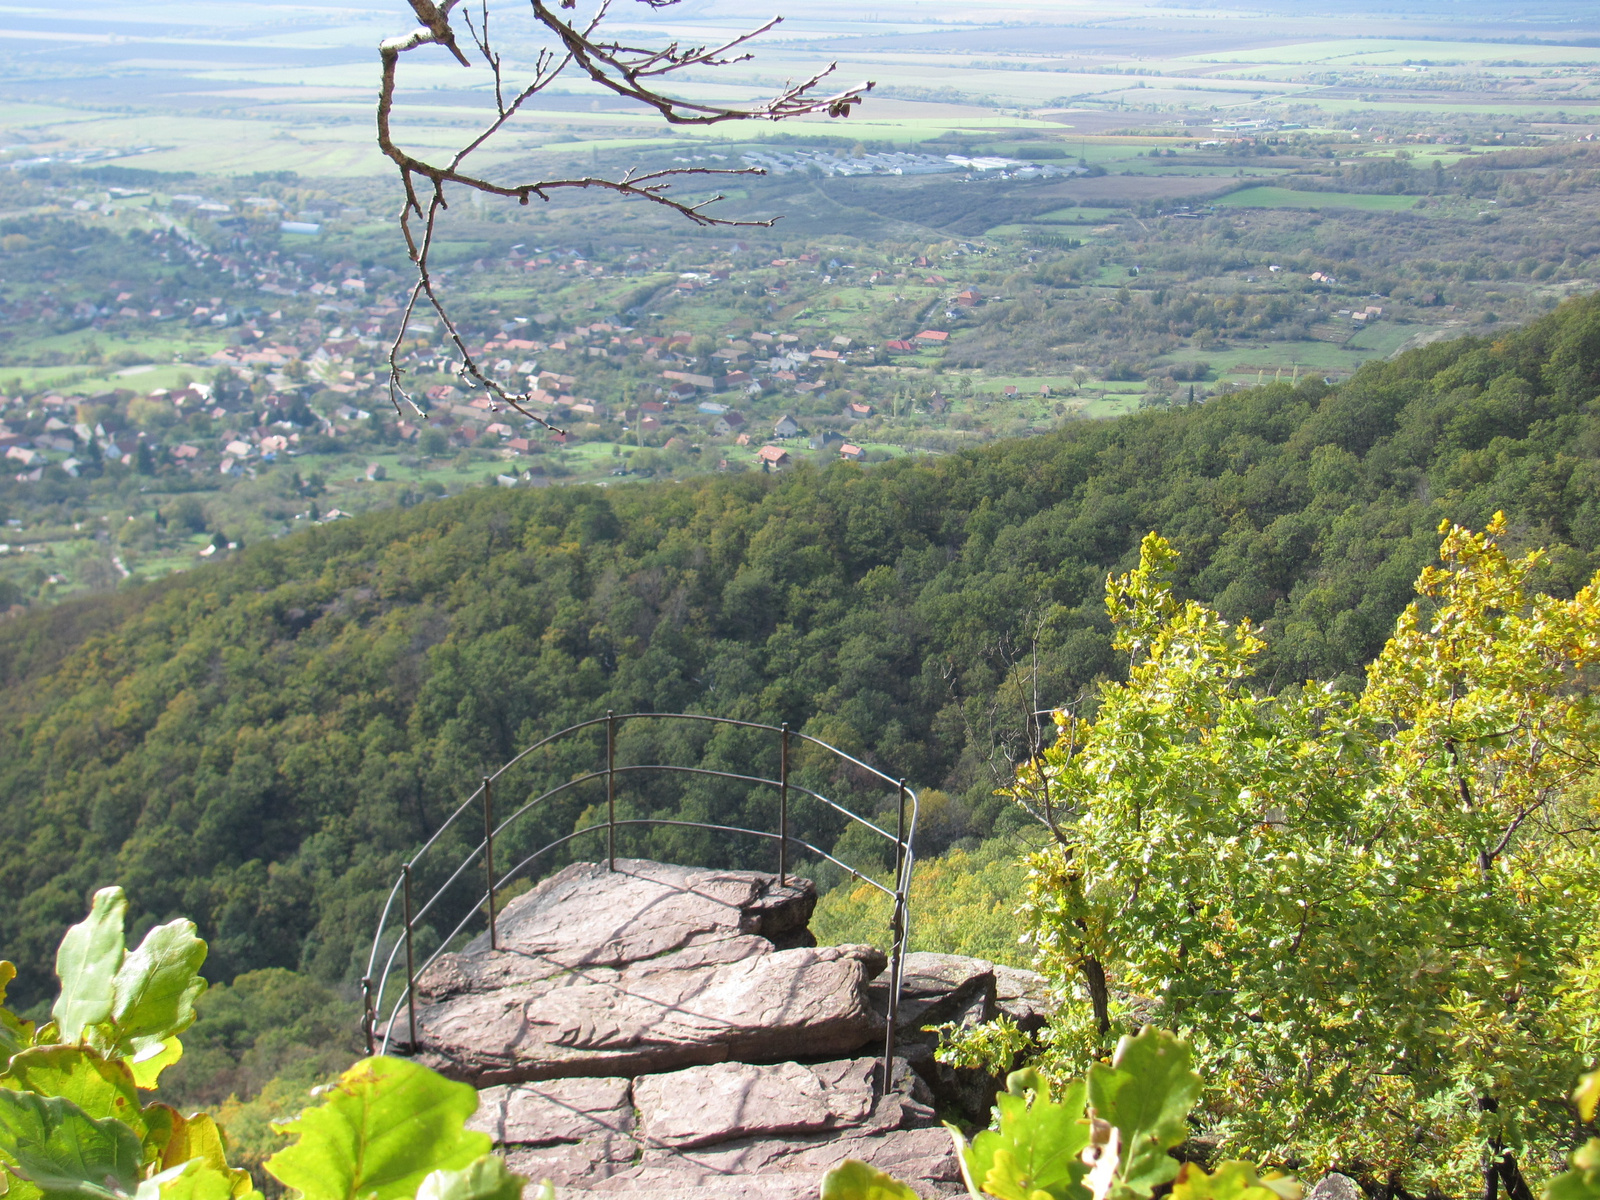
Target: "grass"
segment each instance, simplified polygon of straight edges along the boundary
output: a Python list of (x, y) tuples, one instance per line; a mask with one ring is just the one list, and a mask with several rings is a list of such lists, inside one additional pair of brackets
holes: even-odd
[(1213, 203), (1220, 207), (1317, 209), (1334, 207), (1387, 212), (1407, 210), (1415, 206), (1419, 197), (1409, 196), (1302, 191), (1266, 186), (1248, 188), (1219, 197)]
[(1349, 348), (1385, 356), (1392, 354), (1419, 332), (1418, 326), (1397, 324), (1392, 322), (1380, 322), (1356, 333), (1346, 345)]
[(1126, 212), (1123, 209), (1079, 206), (1060, 209), (1045, 213), (1032, 219), (1037, 223), (1083, 224), (1100, 224)]

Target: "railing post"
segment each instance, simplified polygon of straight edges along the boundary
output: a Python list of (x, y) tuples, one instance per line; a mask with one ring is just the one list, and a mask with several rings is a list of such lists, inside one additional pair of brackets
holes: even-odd
[(607, 796), (608, 830), (607, 844), (608, 856), (608, 869), (614, 872), (616, 851), (615, 846), (615, 762), (616, 724), (614, 711), (608, 709), (607, 716)]
[(786, 886), (789, 826), (788, 815), (789, 794), (790, 730), (788, 723), (784, 722), (781, 728), (779, 842), (779, 887)]
[(411, 881), (412, 873), (412, 864), (407, 862), (403, 864), (404, 924), (407, 977), (407, 1000), (411, 1049), (414, 1054), (417, 1047), (415, 1001), (415, 980)]
[(898, 783), (898, 810), (894, 880), (895, 891), (891, 921), (891, 957), (889, 967), (889, 987), (883, 1069), (883, 1090), (886, 1095), (892, 1085), (894, 1056), (905, 930), (905, 909), (907, 884), (904, 877), (905, 851), (905, 819), (906, 782), (902, 778)]
[(375, 1054), (374, 1033), (374, 1015), (371, 978), (365, 975), (360, 982), (362, 993), (363, 1012), (362, 1017), (362, 1030), (368, 1058)]
[(495, 900), (496, 879), (494, 865), (494, 820), (490, 777), (485, 775), (482, 780), (484, 807), (485, 858), (487, 884), (487, 918), (490, 950), (497, 950), (497, 938)]

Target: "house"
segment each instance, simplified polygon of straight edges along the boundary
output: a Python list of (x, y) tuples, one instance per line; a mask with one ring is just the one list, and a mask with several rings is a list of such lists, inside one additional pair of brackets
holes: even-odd
[(746, 421), (742, 413), (734, 411), (729, 411), (719, 416), (713, 427), (713, 432), (720, 436), (727, 436), (741, 429)]
[(676, 382), (668, 391), (669, 395), (678, 400), (690, 400), (697, 394), (698, 389), (694, 384), (687, 382)]
[(1040, 393), (1041, 397), (1048, 398), (1052, 395), (1052, 386), (1048, 384), (1042, 384), (1040, 388)]
[(714, 385), (714, 377), (698, 374), (670, 370), (662, 372), (663, 378), (691, 385), (695, 388), (711, 389)]
[(932, 345), (944, 345), (948, 340), (949, 334), (943, 331), (929, 330), (924, 330), (915, 335), (914, 341)]
[(780, 438), (794, 437), (800, 433), (800, 427), (791, 415), (783, 414), (774, 425), (773, 436)]
[(757, 461), (766, 469), (780, 468), (789, 464), (790, 460), (787, 451), (780, 447), (767, 445), (760, 448), (757, 453)]
[(191, 460), (197, 457), (200, 453), (199, 448), (188, 444), (179, 444), (172, 452), (174, 458), (181, 460)]
[(509, 440), (506, 447), (513, 453), (518, 455), (527, 454), (532, 452), (532, 443), (529, 439), (521, 437), (516, 437)]
[(841, 458), (851, 461), (862, 461), (865, 456), (865, 452), (859, 447), (853, 444), (846, 443), (841, 446), (839, 451)]
[(964, 307), (974, 307), (980, 303), (981, 297), (976, 290), (969, 289), (958, 293), (953, 297), (953, 301), (956, 305)]
[(842, 435), (833, 430), (825, 430), (809, 438), (808, 447), (813, 450), (819, 450), (826, 449), (830, 444), (843, 441)]
[(891, 353), (900, 353), (907, 354), (915, 352), (916, 348), (911, 341), (896, 339), (885, 342), (885, 350)]
[(1002, 390), (1004, 395), (1008, 397), (1013, 397), (1017, 395), (1018, 389), (1016, 385), (1005, 385)]
[(853, 402), (846, 406), (846, 415), (853, 419), (864, 419), (873, 415), (875, 410), (872, 405), (862, 402)]
[(640, 420), (640, 427), (643, 432), (652, 432), (661, 428), (661, 422), (656, 416), (646, 415)]
[(838, 362), (842, 357), (839, 352), (825, 349), (816, 349), (811, 352), (810, 357), (814, 359)]

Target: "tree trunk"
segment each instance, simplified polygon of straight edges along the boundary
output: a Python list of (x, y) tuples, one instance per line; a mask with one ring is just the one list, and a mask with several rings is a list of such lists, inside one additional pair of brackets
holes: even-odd
[(1104, 968), (1097, 959), (1091, 956), (1086, 956), (1080, 959), (1080, 965), (1088, 988), (1098, 1030), (1102, 1036), (1111, 1028), (1109, 1017), (1109, 996)]

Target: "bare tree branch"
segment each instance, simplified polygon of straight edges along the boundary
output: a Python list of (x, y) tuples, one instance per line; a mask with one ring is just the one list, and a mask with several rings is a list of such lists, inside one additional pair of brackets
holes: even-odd
[[(740, 221), (721, 218), (705, 211), (723, 195), (691, 203), (668, 194), (674, 183), (692, 177), (764, 174), (762, 169), (675, 168), (639, 173), (631, 168), (619, 178), (588, 176), (499, 183), (465, 167), (468, 158), (494, 140), (517, 115), (527, 101), (571, 67), (612, 92), (654, 110), (671, 125), (707, 125), (736, 120), (781, 120), (813, 113), (845, 118), (873, 86), (870, 81), (826, 96), (813, 93), (837, 69), (834, 63), (761, 104), (745, 108), (699, 103), (664, 93), (655, 81), (686, 68), (725, 66), (752, 58), (743, 47), (781, 22), (780, 16), (719, 45), (683, 47), (677, 41), (656, 48), (599, 40), (599, 31), (612, 12), (613, 0), (601, 0), (588, 21), (569, 20), (560, 14), (577, 8), (577, 0), (529, 1), (534, 19), (560, 43), (560, 50), (541, 49), (526, 83), (507, 100), (506, 65), (491, 38), (489, 0), (481, 0), (475, 20), (469, 2), (460, 10), (473, 47), (491, 74), (496, 117), (445, 161), (437, 164), (402, 148), (394, 137), (393, 116), (400, 57), (429, 44), (445, 48), (466, 68), (475, 65), (458, 44), (450, 19), (460, 0), (408, 0), (420, 26), (379, 44), (382, 71), (377, 110), (378, 145), (400, 171), (404, 197), (399, 222), (416, 275), (388, 356), (390, 398), (398, 415), (408, 408), (425, 419), (427, 412), (406, 387), (400, 353), (419, 301), (424, 299), (440, 320), (460, 361), (455, 370), (462, 380), (489, 393), (491, 412), (510, 408), (556, 433), (565, 433), (533, 408), (533, 392), (510, 392), (481, 367), (439, 295), (429, 265), (437, 221), (448, 208), (448, 186), (528, 204), (534, 197), (546, 202), (557, 189), (597, 189), (656, 204), (702, 226), (771, 227), (773, 220)], [(679, 0), (638, 0), (653, 10), (670, 6)]]

